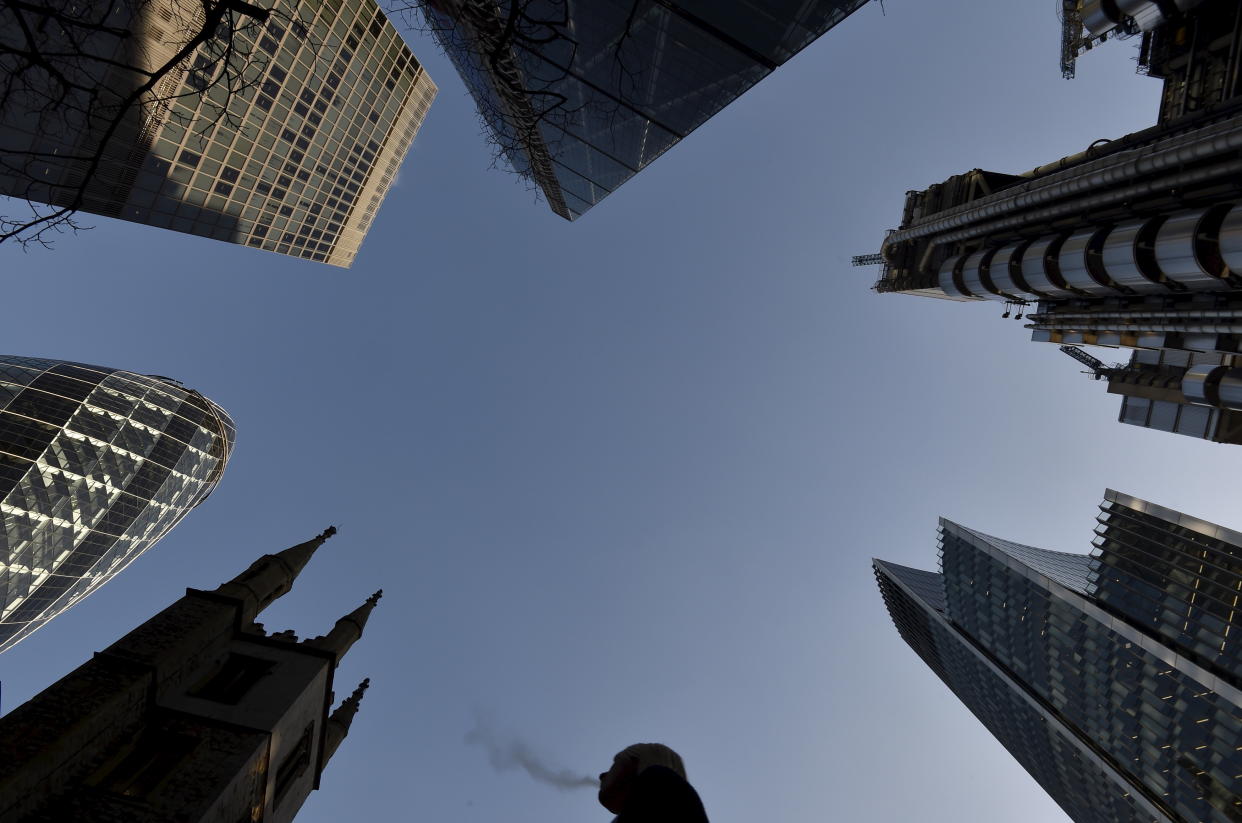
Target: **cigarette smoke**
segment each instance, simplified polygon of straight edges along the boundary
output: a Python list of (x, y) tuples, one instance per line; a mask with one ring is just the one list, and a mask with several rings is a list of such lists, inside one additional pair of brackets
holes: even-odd
[(502, 736), (480, 719), (476, 719), (476, 727), (465, 735), (465, 742), (482, 746), (487, 752), (490, 765), (498, 771), (523, 770), (534, 780), (564, 791), (596, 788), (599, 784), (596, 778), (580, 774), (567, 769), (557, 769), (546, 764), (535, 754), (527, 743), (514, 737)]

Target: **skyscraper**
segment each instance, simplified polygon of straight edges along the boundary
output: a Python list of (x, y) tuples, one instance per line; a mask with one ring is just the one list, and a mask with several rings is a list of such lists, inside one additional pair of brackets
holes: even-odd
[(150, 547), (213, 491), (223, 472), (234, 442), (234, 423), (220, 407), (172, 379), (62, 361), (0, 355), (0, 561), (0, 651), (4, 651), (102, 585)]
[[(123, 100), (109, 98), (107, 89), (134, 89), (143, 77), (125, 66), (153, 70), (173, 60), (203, 23), (203, 12), (214, 4), (174, 0), (111, 3), (107, 25), (134, 33), (108, 42), (96, 32), (79, 50), (103, 52), (70, 63), (80, 81), (104, 88), (102, 99), (88, 103), (71, 95), (53, 104), (6, 94), (0, 111), (0, 193), (40, 203), (69, 207), (81, 195), (81, 210), (346, 267), (350, 266), (435, 95), (437, 89), (374, 0), (277, 0), (260, 20), (232, 10), (217, 35), (198, 45), (109, 131)], [(32, 13), (0, 9), (0, 31), (18, 38), (23, 28), (5, 16)], [(44, 25), (44, 49), (57, 49), (57, 25)]]
[(908, 195), (900, 227), (885, 238), (881, 259), (884, 269), (874, 289), (958, 300), (992, 300), (1006, 303), (1006, 316), (1026, 317), (1034, 341), (1137, 349), (1127, 362), (1115, 365), (1086, 361), (1095, 377), (1106, 378), (1109, 392), (1123, 395), (1121, 422), (1222, 442), (1242, 443), (1242, 270), (1242, 74), (1242, 39), (1234, 0), (1203, 0), (1102, 2), (1066, 3), (1066, 60), (1071, 73), (1075, 51), (1128, 34), (1138, 36), (1140, 69), (1164, 82), (1158, 125), (1118, 139), (1096, 141), (1083, 152), (1016, 175), (974, 170)]
[(885, 603), (902, 637), (1077, 823), (1176, 822), (1237, 823), (1242, 807), (1242, 534), (1111, 490), (1102, 504), (1091, 556), (1042, 550), (985, 535), (942, 518), (940, 525), (941, 571), (928, 572), (878, 560), (872, 562)]
[(205, 821), (287, 823), (293, 819), (345, 737), (369, 681), (365, 681), (332, 712), (334, 671), (347, 651), (359, 639), (380, 592), (337, 622), (327, 634), (300, 642), (289, 631), (269, 636), (254, 619), (268, 604), (289, 591), (298, 574), (334, 529), (329, 529), (316, 538), (273, 555), (264, 555), (239, 576), (211, 591), (188, 590), (186, 595), (0, 720), (0, 819), (8, 823), (74, 822), (79, 823)]
[(762, 4), (732, 0), (530, 0), (511, 4), (487, 0), (423, 0), (426, 19), (472, 92), (489, 137), (514, 170), (538, 185), (553, 212), (567, 219), (575, 219), (823, 33), (864, 4), (866, 0), (768, 0)]

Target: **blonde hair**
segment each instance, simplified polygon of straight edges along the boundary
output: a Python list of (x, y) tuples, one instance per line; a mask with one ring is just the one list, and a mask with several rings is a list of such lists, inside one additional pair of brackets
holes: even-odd
[(663, 766), (677, 773), (682, 779), (686, 779), (686, 772), (684, 762), (679, 754), (664, 744), (654, 743), (639, 743), (628, 746), (619, 753), (618, 757), (628, 757), (634, 759), (637, 763), (636, 773), (640, 773), (649, 766)]

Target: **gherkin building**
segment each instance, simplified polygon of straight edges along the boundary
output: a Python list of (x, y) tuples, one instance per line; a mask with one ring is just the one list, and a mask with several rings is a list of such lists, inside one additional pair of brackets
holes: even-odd
[(230, 418), (219, 406), (173, 379), (72, 362), (0, 355), (0, 564), (0, 652), (6, 650), (110, 579), (160, 538), (215, 488), (231, 453), (235, 431)]
[(873, 565), (886, 606), (903, 639), (1076, 823), (1239, 823), (1242, 812), (1242, 533), (1109, 489), (1100, 508), (1090, 555), (1044, 550), (993, 537), (942, 519), (940, 526), (940, 571), (924, 571), (877, 559)]

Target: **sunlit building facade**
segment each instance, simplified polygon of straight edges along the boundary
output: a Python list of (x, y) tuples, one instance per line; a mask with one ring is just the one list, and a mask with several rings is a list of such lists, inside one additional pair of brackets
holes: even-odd
[(713, 0), (536, 0), (520, 4), (520, 15), (510, 15), (510, 5), (489, 0), (423, 0), (427, 20), (472, 93), (493, 143), (515, 171), (537, 184), (555, 214), (575, 219), (868, 0)]
[(876, 559), (874, 568), (885, 603), (902, 637), (1076, 823), (1148, 823), (1152, 821), (1235, 823), (1242, 813), (1242, 534), (1109, 490), (1102, 504), (1091, 555), (1052, 552), (998, 539), (942, 519), (940, 525), (941, 569), (932, 573)]
[(152, 545), (213, 491), (225, 467), (235, 438), (230, 416), (210, 400), (170, 379), (78, 363), (0, 355), (0, 551), (0, 651), (4, 651), (102, 585)]
[[(263, 21), (240, 15), (229, 38), (212, 37), (159, 83), (106, 140), (100, 116), (65, 118), (57, 107), (32, 115), (11, 105), (0, 114), (0, 194), (58, 206), (70, 206), (81, 192), (80, 210), (345, 267), (350, 267), (436, 94), (436, 86), (374, 0), (276, 0)], [(180, 0), (115, 2), (108, 24), (132, 31), (134, 36), (119, 41), (111, 61), (122, 66), (159, 67), (171, 59), (201, 24), (202, 4)], [(104, 76), (88, 79), (106, 89), (134, 86), (134, 72), (115, 67)], [(102, 162), (96, 167), (86, 160), (102, 145)]]

